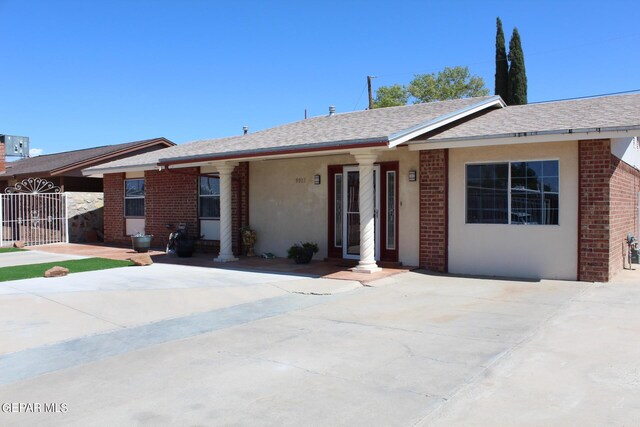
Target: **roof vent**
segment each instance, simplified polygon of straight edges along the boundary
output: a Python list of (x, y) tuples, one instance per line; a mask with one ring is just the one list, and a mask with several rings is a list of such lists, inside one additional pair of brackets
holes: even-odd
[(331, 116), (335, 115), (335, 106), (330, 106), (329, 109), (329, 116)]
[(248, 134), (248, 128), (249, 130), (248, 126), (244, 125), (246, 126), (243, 126), (243, 134), (246, 135)]

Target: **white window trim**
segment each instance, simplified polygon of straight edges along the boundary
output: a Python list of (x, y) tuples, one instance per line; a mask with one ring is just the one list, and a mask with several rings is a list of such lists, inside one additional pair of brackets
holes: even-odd
[(123, 210), (124, 218), (133, 218), (131, 219), (140, 218), (145, 218), (146, 210), (146, 206), (143, 206), (143, 216), (133, 215), (127, 215), (126, 208), (126, 201), (136, 199), (145, 199), (146, 195), (146, 187), (142, 196), (127, 196), (126, 192), (127, 186), (127, 181), (143, 181), (143, 186), (145, 183), (143, 178), (124, 178), (124, 194), (123, 201), (124, 199)]
[[(514, 225), (530, 227), (544, 227), (561, 226), (560, 214), (563, 210), (562, 205), (562, 200), (560, 196), (562, 184), (561, 181), (561, 160), (557, 157), (552, 157), (550, 158), (539, 158), (516, 160), (495, 160), (464, 162), (464, 179), (463, 183), (464, 187), (464, 211), (465, 225), (472, 226), (482, 226), (491, 225), (495, 226), (506, 225)], [(558, 161), (558, 224), (512, 224), (511, 217), (511, 163), (530, 162), (543, 162), (545, 161)], [(508, 190), (507, 194), (508, 198), (508, 222), (505, 224), (479, 223), (471, 223), (467, 222), (467, 165), (506, 164), (508, 165)]]
[(204, 177), (209, 178), (215, 178), (219, 179), (219, 174), (213, 174), (210, 176), (199, 176), (198, 183), (198, 219), (203, 220), (220, 220), (220, 217), (208, 216), (200, 216), (201, 210), (201, 201), (203, 197), (210, 198), (216, 198), (220, 199), (220, 194), (214, 195), (204, 195), (200, 194), (201, 187), (200, 183), (200, 179)]

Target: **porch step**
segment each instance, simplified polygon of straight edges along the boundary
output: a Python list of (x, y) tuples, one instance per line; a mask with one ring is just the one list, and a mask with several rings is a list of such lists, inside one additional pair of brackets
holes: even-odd
[[(354, 267), (358, 264), (358, 260), (351, 259), (347, 259), (331, 257), (328, 257), (323, 260), (326, 262), (334, 264), (341, 267)], [(402, 267), (402, 262), (381, 261), (377, 261), (377, 265), (382, 268), (397, 268)]]

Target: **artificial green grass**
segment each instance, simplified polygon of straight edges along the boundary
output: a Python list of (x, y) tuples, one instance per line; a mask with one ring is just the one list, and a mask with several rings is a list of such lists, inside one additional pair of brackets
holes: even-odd
[(43, 277), (45, 272), (49, 269), (55, 266), (61, 266), (69, 269), (69, 273), (73, 273), (100, 270), (130, 266), (135, 265), (130, 261), (125, 261), (100, 258), (87, 258), (83, 259), (36, 264), (6, 267), (0, 268), (0, 281), (18, 280), (30, 278)]
[(0, 253), (4, 253), (17, 252), (25, 251), (25, 249), (22, 249), (10, 247), (5, 247), (7, 248), (0, 248)]

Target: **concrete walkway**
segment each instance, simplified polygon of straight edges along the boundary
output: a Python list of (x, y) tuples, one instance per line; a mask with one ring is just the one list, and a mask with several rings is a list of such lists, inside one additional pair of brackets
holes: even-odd
[(640, 324), (637, 271), (619, 284), (603, 285), (555, 281), (528, 282), (463, 278), (403, 272), (363, 287), (357, 282), (157, 264), (152, 266), (76, 274), (51, 280), (37, 279), (0, 284), (0, 344), (0, 402), (66, 403), (66, 413), (0, 413), (1, 425), (267, 425), (271, 426), (555, 425), (636, 425), (640, 415), (639, 347), (637, 337)]
[(88, 258), (82, 255), (68, 254), (59, 254), (35, 250), (25, 250), (27, 251), (12, 252), (8, 252), (0, 254), (0, 268), (21, 265), (36, 264), (78, 259)]

